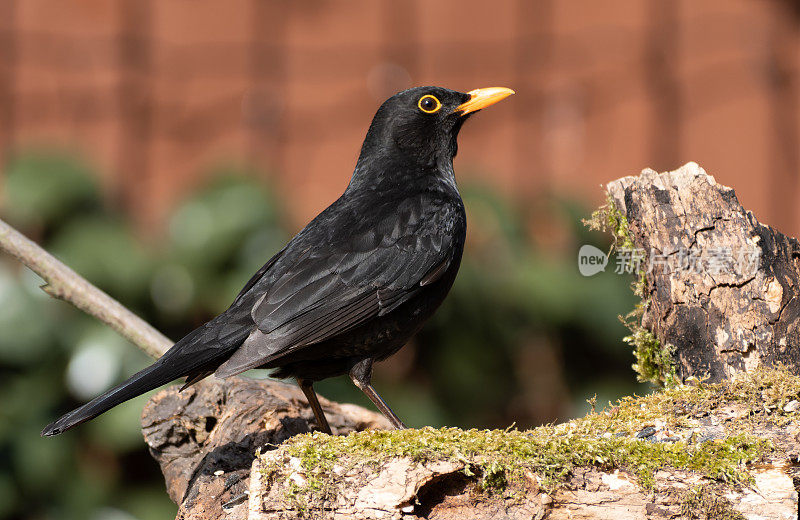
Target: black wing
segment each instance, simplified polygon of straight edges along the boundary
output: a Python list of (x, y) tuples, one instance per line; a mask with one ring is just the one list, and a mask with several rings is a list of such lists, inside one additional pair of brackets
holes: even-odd
[(401, 203), (399, 207), (394, 207), (378, 225), (365, 226), (363, 231), (356, 230), (340, 243), (326, 247), (310, 247), (287, 266), (252, 307), (251, 316), (256, 327), (245, 342), (215, 373), (220, 377), (226, 377), (260, 365), (289, 351), (320, 342), (344, 332), (375, 316), (384, 315), (411, 298), (424, 286), (439, 278), (453, 259), (454, 241), (459, 233), (454, 229), (462, 220), (459, 207), (448, 205), (425, 209), (422, 204)]

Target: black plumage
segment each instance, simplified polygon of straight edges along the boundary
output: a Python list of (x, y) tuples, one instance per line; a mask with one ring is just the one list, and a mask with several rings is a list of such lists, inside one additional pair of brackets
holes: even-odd
[(510, 89), (492, 88), (462, 93), (438, 87), (419, 87), (400, 92), (383, 103), (372, 121), (350, 182), (344, 193), (305, 227), (249, 280), (228, 309), (180, 340), (153, 365), (46, 427), (42, 435), (57, 435), (133, 397), (178, 378), (187, 377), (187, 386), (213, 373), (223, 378), (257, 367), (273, 369), (275, 377), (295, 377), (308, 398), (321, 429), (331, 432), (311, 386), (315, 381), (347, 373), (397, 428), (404, 427), (370, 385), (372, 363), (396, 353), (441, 304), (453, 283), (460, 264), (466, 233), (465, 211), (456, 184), (452, 162), (457, 150), (457, 134), (468, 115), (513, 93)]

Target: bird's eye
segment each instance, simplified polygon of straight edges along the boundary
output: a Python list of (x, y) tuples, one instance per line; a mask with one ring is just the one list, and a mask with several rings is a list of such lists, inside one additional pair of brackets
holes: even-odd
[(426, 95), (421, 97), (418, 103), (419, 109), (424, 112), (430, 114), (435, 113), (441, 109), (441, 103), (435, 96), (431, 95)]

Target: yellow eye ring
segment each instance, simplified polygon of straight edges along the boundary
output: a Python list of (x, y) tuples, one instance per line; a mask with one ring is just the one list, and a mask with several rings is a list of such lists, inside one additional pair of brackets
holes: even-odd
[(436, 113), (441, 109), (442, 105), (440, 101), (435, 96), (431, 95), (425, 95), (420, 98), (418, 102), (418, 108), (425, 113), (430, 114)]

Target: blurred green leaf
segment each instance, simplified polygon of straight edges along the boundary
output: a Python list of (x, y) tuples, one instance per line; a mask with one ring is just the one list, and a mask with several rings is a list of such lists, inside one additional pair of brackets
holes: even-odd
[(152, 391), (126, 402), (110, 410), (85, 426), (93, 443), (114, 452), (123, 453), (133, 450), (142, 448), (142, 433), (140, 429), (140, 420), (143, 408), (149, 399), (156, 391)]
[(249, 234), (263, 227), (275, 226), (277, 222), (276, 208), (261, 188), (251, 181), (241, 178), (232, 177), (219, 180), (196, 196), (187, 201), (178, 208), (170, 220), (170, 237), (182, 263), (208, 265), (218, 265), (232, 257)]
[(11, 513), (18, 494), (18, 489), (14, 482), (9, 475), (0, 473), (0, 518), (4, 518)]
[(50, 348), (53, 341), (52, 324), (43, 318), (41, 310), (41, 303), (37, 302), (23, 287), (18, 279), (14, 275), (9, 265), (4, 262), (0, 262), (0, 332), (0, 364), (7, 364), (16, 366), (39, 362)]
[(81, 206), (89, 207), (98, 204), (99, 194), (89, 168), (71, 154), (62, 154), (46, 151), (29, 151), (12, 157), (5, 169), (4, 190), (5, 194), (3, 208), (8, 217), (17, 224), (25, 226), (52, 222)]
[(134, 304), (146, 294), (152, 266), (152, 262), (143, 248), (134, 238), (126, 225), (114, 218), (85, 217), (73, 219), (57, 232), (49, 248), (52, 253), (88, 280), (128, 305)]
[(170, 519), (176, 516), (177, 507), (169, 498), (162, 488), (150, 486), (145, 488), (141, 487), (126, 489), (119, 502), (120, 506), (127, 510), (138, 519), (142, 520), (155, 519)]

